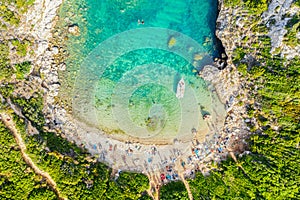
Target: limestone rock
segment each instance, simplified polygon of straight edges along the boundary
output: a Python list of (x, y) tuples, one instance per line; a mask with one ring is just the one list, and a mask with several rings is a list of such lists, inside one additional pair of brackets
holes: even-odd
[(68, 32), (76, 36), (79, 36), (80, 34), (80, 30), (78, 25), (74, 24), (72, 26), (71, 24), (68, 28)]
[(58, 54), (59, 52), (59, 48), (57, 46), (53, 46), (52, 49), (53, 54)]

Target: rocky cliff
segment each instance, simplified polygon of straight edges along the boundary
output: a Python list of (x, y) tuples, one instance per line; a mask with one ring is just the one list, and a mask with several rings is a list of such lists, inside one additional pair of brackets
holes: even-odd
[[(281, 54), (281, 56), (291, 59), (298, 55), (300, 51), (300, 42), (292, 45), (288, 43), (288, 30), (290, 29), (299, 27), (299, 17), (300, 7), (295, 4), (293, 0), (273, 0), (268, 4), (267, 9), (263, 12), (247, 7), (244, 3), (230, 4), (228, 0), (219, 0), (219, 16), (217, 20), (217, 28), (216, 35), (222, 42), (226, 50), (226, 52), (229, 58), (229, 64), (232, 61), (234, 50), (239, 47), (246, 49), (248, 48), (254, 56), (257, 51), (257, 47), (252, 45), (259, 42), (259, 38), (266, 36), (271, 38), (271, 54)], [(295, 34), (295, 38), (300, 40), (299, 29)]]

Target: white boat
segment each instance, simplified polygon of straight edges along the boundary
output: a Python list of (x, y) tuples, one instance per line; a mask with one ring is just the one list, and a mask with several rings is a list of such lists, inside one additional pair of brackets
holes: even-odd
[(177, 87), (176, 96), (178, 99), (183, 98), (185, 89), (185, 83), (182, 77), (181, 79), (178, 83)]

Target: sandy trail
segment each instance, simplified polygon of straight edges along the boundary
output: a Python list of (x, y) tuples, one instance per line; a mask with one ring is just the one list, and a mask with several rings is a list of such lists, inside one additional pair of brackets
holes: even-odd
[(184, 171), (185, 171), (183, 167), (182, 167), (180, 163), (180, 158), (175, 164), (175, 168), (178, 172), (178, 174), (182, 182), (183, 182), (188, 193), (189, 200), (193, 200), (193, 196), (191, 191), (190, 188), (189, 184), (186, 180), (184, 176)]
[(10, 130), (14, 137), (16, 142), (20, 148), (21, 154), (23, 159), (26, 163), (28, 165), (33, 169), (36, 174), (41, 176), (45, 179), (47, 183), (56, 194), (59, 199), (63, 200), (67, 199), (60, 195), (60, 193), (57, 189), (55, 181), (54, 181), (48, 173), (43, 171), (38, 168), (32, 160), (26, 153), (26, 146), (21, 136), (21, 135), (16, 128), (11, 116), (5, 113), (0, 113), (0, 117), (3, 122), (8, 129)]
[(191, 200), (193, 200), (193, 196), (191, 191), (189, 183), (186, 181), (183, 175), (183, 174), (180, 173), (179, 175), (185, 187), (187, 192), (188, 192), (189, 198)]
[(191, 193), (190, 187), (188, 183), (182, 174), (178, 175), (182, 178), (181, 179), (185, 186), (188, 193), (188, 196), (190, 200), (193, 200), (192, 191)]

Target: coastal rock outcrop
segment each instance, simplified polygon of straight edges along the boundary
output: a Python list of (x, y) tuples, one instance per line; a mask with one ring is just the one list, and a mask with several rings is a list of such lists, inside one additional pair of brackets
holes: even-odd
[[(271, 40), (271, 54), (279, 54), (289, 59), (291, 59), (300, 54), (300, 44), (294, 44), (293, 47), (286, 42), (286, 35), (288, 27), (287, 26), (288, 22), (300, 11), (300, 7), (294, 5), (292, 0), (272, 0), (268, 5), (268, 9), (259, 16), (259, 21), (256, 16), (250, 13), (243, 5), (232, 7), (225, 6), (224, 0), (219, 0), (219, 15), (217, 21), (217, 28), (216, 35), (221, 40), (229, 58), (230, 63), (231, 61), (234, 50), (238, 47), (253, 49), (253, 54), (256, 54), (255, 49), (251, 45), (256, 41), (258, 37), (268, 36)], [(252, 30), (253, 26), (261, 25), (261, 29), (265, 29), (263, 34)]]
[[(252, 125), (256, 124), (256, 119), (248, 116), (246, 110), (247, 105), (254, 104), (254, 108), (259, 103), (250, 101), (250, 91), (246, 91), (252, 87), (256, 90), (259, 86), (249, 83), (241, 77), (236, 67), (233, 62), (236, 56), (243, 56), (238, 58), (250, 66), (259, 64), (256, 59), (260, 54), (257, 45), (260, 45), (262, 49), (266, 48), (272, 54), (291, 59), (299, 55), (299, 51), (300, 44), (296, 42), (291, 46), (286, 36), (288, 27), (286, 26), (294, 16), (298, 13), (300, 8), (294, 5), (292, 0), (272, 0), (269, 4), (267, 10), (261, 14), (259, 18), (249, 12), (245, 5), (235, 6), (226, 6), (223, 0), (219, 1), (220, 12), (217, 21), (217, 28), (216, 35), (222, 42), (228, 57), (228, 65), (223, 72), (208, 66), (204, 68), (200, 75), (206, 80), (213, 84), (221, 100), (226, 103), (227, 113), (228, 113), (224, 127), (225, 132), (234, 132), (241, 136), (251, 134), (250, 128), (247, 127), (247, 123)], [(261, 43), (260, 38), (266, 39), (267, 46)], [(242, 51), (244, 55), (235, 53), (236, 50)], [(291, 38), (298, 38), (296, 33), (295, 37)]]
[(80, 30), (78, 25), (74, 24), (72, 26), (71, 24), (68, 28), (68, 32), (76, 36), (79, 36), (80, 34)]
[(296, 56), (296, 54), (300, 52), (300, 44), (297, 45), (293, 48), (289, 48), (287, 44), (284, 43), (284, 38), (287, 33), (288, 32), (286, 27), (288, 23), (293, 17), (295, 15), (300, 12), (300, 8), (292, 5), (294, 1), (292, 0), (273, 0), (269, 5), (268, 10), (262, 14), (262, 22), (267, 26), (269, 30), (268, 35), (271, 39), (272, 45), (271, 53), (276, 53), (276, 49), (280, 49), (284, 51), (282, 53), (286, 58), (290, 59)]

